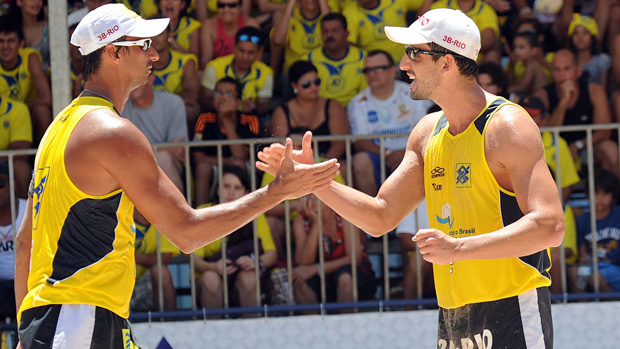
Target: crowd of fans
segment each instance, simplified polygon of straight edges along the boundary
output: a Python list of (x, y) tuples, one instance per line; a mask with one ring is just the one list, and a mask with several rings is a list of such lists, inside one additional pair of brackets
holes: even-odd
[[(536, 0), (286, 0), (122, 0), (125, 5), (145, 18), (170, 17), (170, 27), (151, 41), (158, 54), (149, 83), (133, 91), (121, 116), (131, 120), (153, 144), (193, 141), (227, 140), (290, 136), (299, 139), (309, 129), (316, 135), (385, 135), (411, 132), (419, 119), (438, 108), (430, 101), (413, 101), (398, 65), (404, 53), (403, 47), (386, 39), (384, 25), (406, 26), (430, 8), (458, 8), (477, 23), (482, 38), (478, 80), (483, 89), (521, 104), (540, 127), (618, 123), (620, 114), (620, 1), (600, 0), (578, 2)], [(287, 243), (292, 246), (294, 301), (299, 304), (322, 302), (321, 274), (325, 273), (326, 301), (352, 302), (355, 287), (360, 300), (376, 298), (376, 276), (366, 252), (368, 238), (311, 195), (290, 203), (291, 215), (286, 217), (283, 203), (257, 219), (258, 251), (254, 244), (254, 224), (243, 227), (226, 238), (226, 254), (220, 240), (204, 247), (192, 255), (200, 307), (221, 308), (228, 304), (245, 307), (258, 306), (258, 302), (287, 303)], [(598, 237), (593, 236), (587, 210), (566, 205), (565, 250), (552, 249), (552, 292), (562, 293), (559, 263), (563, 254), (568, 264), (566, 276), (570, 293), (593, 290), (592, 261), (597, 256), (601, 290), (620, 292), (620, 223), (617, 212), (619, 158), (617, 133), (610, 129), (594, 131), (591, 144), (597, 169), (595, 178), (586, 178), (587, 132), (542, 133), (547, 164), (554, 175), (560, 167), (562, 196), (566, 204), (576, 191), (585, 192), (587, 180), (594, 180)], [(45, 0), (3, 0), (0, 21), (0, 151), (36, 148), (52, 120), (50, 75), (51, 71), (47, 6)], [(216, 147), (192, 146), (189, 165), (182, 147), (158, 147), (155, 154), (162, 169), (183, 194), (189, 188), (194, 206), (214, 205), (239, 198), (250, 191), (250, 153), (257, 150), (245, 144), (232, 144), (221, 147), (221, 165)], [(161, 235), (161, 263), (157, 263), (156, 230), (146, 218), (136, 211), (136, 259), (138, 278), (132, 310), (176, 310), (176, 294), (168, 263), (181, 252)], [(382, 147), (376, 138), (353, 141), (354, 156), (345, 160), (345, 140), (319, 143), (318, 157), (351, 161), (353, 187), (374, 196), (383, 180), (402, 162), (407, 138), (388, 138)], [(402, 286), (404, 298), (433, 297), (432, 265), (416, 257), (412, 235), (429, 224), (424, 203), (395, 230), (402, 242), (403, 274)], [(12, 299), (13, 230), (7, 163), (0, 158), (0, 298)], [(33, 157), (14, 156), (14, 168), (17, 222), (19, 226), (32, 173)], [(70, 33), (87, 12), (111, 0), (88, 0), (69, 3), (68, 22)], [(73, 97), (80, 95), (83, 86), (82, 55), (71, 45), (69, 58)], [(0, 317), (15, 316), (15, 309), (3, 301)], [(268, 295), (263, 299), (256, 299), (257, 280)], [(346, 182), (345, 165), (337, 181)], [(185, 181), (185, 164), (190, 170), (190, 182)], [(162, 280), (163, 309), (158, 308)], [(262, 186), (274, 179), (265, 174)], [(291, 229), (290, 241), (285, 234), (287, 224)], [(560, 164), (554, 158), (558, 143)], [(223, 183), (217, 183), (220, 170)]]

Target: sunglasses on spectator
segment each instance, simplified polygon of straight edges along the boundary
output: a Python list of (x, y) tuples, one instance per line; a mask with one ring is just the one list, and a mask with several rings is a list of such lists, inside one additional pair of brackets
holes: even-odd
[(237, 3), (224, 3), (218, 2), (216, 7), (222, 9), (226, 7), (231, 8), (236, 8), (241, 4)]
[(253, 43), (254, 44), (259, 44), (261, 43), (261, 39), (259, 36), (251, 35), (251, 36), (247, 34), (243, 34), (239, 36), (239, 41), (243, 42), (247, 42), (249, 41)]
[(0, 188), (4, 188), (8, 183), (8, 179), (4, 177), (0, 177)]
[(223, 92), (215, 90), (213, 93), (213, 96), (216, 97), (222, 96), (230, 98), (235, 98), (236, 96), (237, 95), (233, 92)]
[(143, 51), (147, 51), (151, 46), (152, 42), (152, 40), (148, 38), (147, 39), (143, 39), (134, 41), (128, 41), (112, 42), (111, 44), (115, 46), (126, 46), (124, 47), (133, 46), (141, 46)]
[(362, 71), (365, 75), (366, 74), (376, 71), (382, 70), (386, 70), (392, 67), (392, 65), (379, 65), (381, 66), (367, 67), (363, 68)]
[(312, 80), (309, 79), (301, 81), (299, 85), (303, 88), (305, 89), (309, 88), (313, 83), (316, 86), (320, 86), (321, 82), (321, 80), (320, 78), (316, 78)]
[(421, 54), (431, 55), (438, 56), (444, 56), (448, 54), (450, 54), (454, 56), (462, 57), (464, 57), (460, 55), (455, 53), (450, 52), (432, 51), (423, 50), (421, 49), (408, 46), (405, 46), (405, 51), (409, 58), (413, 60), (416, 60), (419, 56)]

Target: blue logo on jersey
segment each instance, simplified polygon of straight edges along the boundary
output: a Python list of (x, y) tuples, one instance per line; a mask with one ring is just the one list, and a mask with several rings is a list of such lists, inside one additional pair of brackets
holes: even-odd
[(450, 229), (452, 228), (454, 222), (454, 218), (451, 213), (451, 208), (450, 204), (446, 203), (442, 208), (442, 217), (436, 214), (436, 220), (441, 224), (448, 224)]
[(368, 122), (371, 123), (376, 123), (378, 120), (378, 116), (376, 112), (374, 111), (369, 111), (368, 114)]
[(456, 181), (456, 188), (471, 188), (471, 163), (457, 163), (456, 168), (456, 172), (457, 176)]
[(49, 167), (45, 167), (36, 171), (38, 172), (42, 172), (42, 174), (35, 177), (39, 177), (40, 181), (33, 190), (33, 199), (34, 203), (33, 207), (34, 211), (33, 224), (33, 230), (36, 230), (38, 226), (38, 221), (40, 210), (41, 212), (42, 198), (46, 187), (50, 169)]
[(10, 124), (8, 120), (5, 120), (3, 124), (4, 129), (8, 129), (10, 126)]

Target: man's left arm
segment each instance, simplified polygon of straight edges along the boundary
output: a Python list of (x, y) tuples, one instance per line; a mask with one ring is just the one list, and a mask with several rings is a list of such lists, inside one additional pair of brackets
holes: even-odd
[(19, 309), (24, 298), (28, 292), (28, 288), (27, 284), (30, 265), (32, 238), (32, 210), (33, 206), (32, 197), (28, 197), (25, 213), (21, 225), (15, 238), (15, 270), (14, 283), (16, 308), (18, 315), (18, 322), (19, 320)]
[(455, 239), (435, 229), (423, 229), (414, 237), (425, 259), (431, 263), (444, 264), (457, 260), (494, 259), (526, 256), (553, 246), (561, 245), (564, 233), (564, 219), (558, 191), (544, 159), (544, 151), (539, 131), (536, 125), (528, 115), (520, 109), (512, 106), (506, 106), (499, 110), (489, 124), (485, 140), (485, 153), (489, 164), (500, 186), (514, 192), (519, 206), (524, 216), (515, 222), (491, 233), (465, 238)]

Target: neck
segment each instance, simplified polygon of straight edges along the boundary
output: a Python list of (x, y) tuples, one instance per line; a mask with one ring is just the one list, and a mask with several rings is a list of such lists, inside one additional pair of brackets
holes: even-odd
[(349, 46), (350, 45), (346, 44), (342, 46), (341, 47), (340, 45), (338, 49), (332, 51), (327, 49), (325, 49), (325, 54), (330, 58), (334, 60), (338, 60), (344, 58), (346, 55), (348, 51)]
[(15, 56), (15, 58), (9, 61), (4, 61), (0, 63), (3, 69), (7, 70), (11, 70), (15, 68), (19, 60), (19, 54)]
[(134, 105), (138, 108), (143, 109), (149, 108), (153, 103), (154, 99), (154, 94), (152, 90), (153, 89), (148, 89), (143, 95), (143, 96), (136, 98), (132, 98), (132, 101)]
[(592, 54), (590, 50), (589, 49), (587, 50), (581, 50), (577, 52), (577, 55), (578, 61), (580, 64), (584, 64), (589, 62), (592, 58)]
[(495, 99), (493, 95), (487, 94), (478, 86), (475, 80), (463, 80), (451, 84), (452, 88), (444, 89), (440, 96), (432, 96), (432, 98), (442, 109), (449, 122), (449, 131), (452, 135), (456, 135), (464, 131), (485, 107), (487, 103), (487, 99)]
[(318, 99), (303, 99), (302, 97), (298, 96), (294, 99), (300, 107), (305, 110), (310, 111), (316, 108), (316, 107), (318, 103)]
[(611, 208), (608, 208), (603, 211), (596, 210), (596, 219), (599, 220), (606, 218), (610, 213), (611, 212)]
[(376, 87), (375, 89), (371, 88), (371, 91), (372, 95), (381, 100), (387, 100), (392, 94), (394, 90), (394, 83), (390, 83), (385, 86)]
[(171, 32), (177, 29), (178, 27), (179, 21), (180, 21), (179, 17), (171, 17), (170, 20), (170, 24), (169, 24), (171, 29), (170, 30)]
[(310, 10), (305, 10), (302, 8), (301, 7), (300, 11), (302, 15), (305, 19), (312, 19), (316, 17), (320, 12), (320, 8), (318, 7), (314, 8), (316, 9)]
[(379, 2), (379, 0), (376, 0), (362, 6), (366, 9), (372, 9), (378, 6)]
[(234, 71), (234, 73), (239, 77), (241, 77), (248, 73), (251, 70), (249, 69), (244, 69), (240, 67), (237, 63), (235, 59), (234, 58), (232, 64)]
[(153, 68), (156, 69), (161, 69), (167, 66), (170, 60), (170, 50), (167, 46), (165, 49), (160, 52), (158, 51), (159, 58), (158, 60), (153, 62)]
[(457, 0), (458, 5), (461, 11), (463, 12), (467, 12), (471, 10), (474, 6), (475, 2), (475, 0)]
[(86, 81), (84, 88), (94, 92), (98, 96), (108, 99), (116, 109), (119, 114), (121, 113), (128, 99), (129, 94), (133, 88), (128, 87), (127, 82), (123, 83), (123, 79), (115, 76), (107, 76), (104, 78), (98, 74), (91, 77), (90, 80)]
[(22, 22), (24, 27), (27, 27), (36, 25), (38, 22), (36, 16), (34, 16), (22, 13)]

